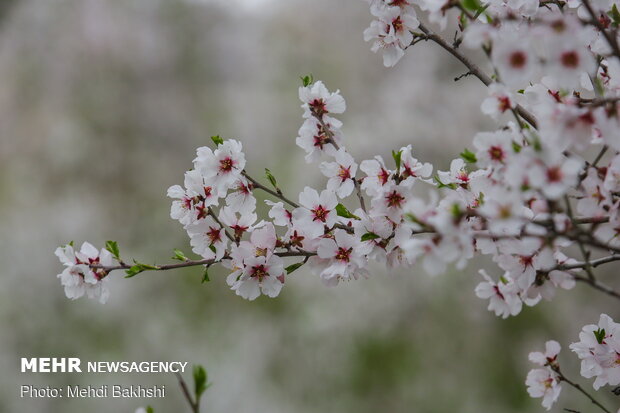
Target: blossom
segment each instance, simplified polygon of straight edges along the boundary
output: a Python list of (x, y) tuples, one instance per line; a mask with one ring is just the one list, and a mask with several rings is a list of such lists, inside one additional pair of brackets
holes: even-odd
[(344, 198), (348, 196), (353, 192), (355, 184), (354, 182), (357, 169), (357, 165), (351, 155), (347, 153), (344, 148), (340, 148), (335, 154), (335, 162), (325, 162), (321, 163), (320, 168), (321, 172), (328, 178), (327, 189), (336, 193), (340, 198)]
[(236, 294), (248, 300), (255, 300), (261, 293), (272, 298), (278, 296), (283, 286), (284, 280), (284, 266), (283, 261), (279, 256), (270, 253), (266, 255), (253, 256), (250, 252), (242, 258), (242, 267), (228, 276), (227, 281)]
[(383, 192), (383, 187), (387, 185), (392, 175), (392, 171), (387, 169), (381, 156), (377, 155), (374, 159), (361, 161), (360, 168), (367, 176), (363, 178), (361, 188), (369, 195), (375, 197)]
[(419, 22), (416, 17), (414, 10), (410, 7), (383, 6), (381, 7), (372, 7), (371, 11), (376, 18), (364, 32), (364, 41), (374, 41), (371, 50), (374, 52), (381, 50), (383, 54), (383, 62), (385, 67), (392, 67), (401, 59), (404, 54), (404, 49), (412, 42), (413, 38), (411, 31), (415, 30), (419, 26)]
[(546, 342), (545, 347), (545, 352), (531, 352), (528, 357), (530, 361), (541, 366), (547, 366), (545, 365), (556, 363), (557, 357), (561, 349), (560, 345), (556, 340), (551, 340)]
[(296, 144), (306, 151), (305, 161), (309, 163), (316, 161), (323, 154), (334, 156), (336, 152), (335, 146), (331, 144), (332, 140), (338, 145), (342, 143), (342, 134), (340, 130), (341, 122), (336, 119), (332, 118), (326, 116), (326, 120), (321, 123), (315, 118), (306, 119), (300, 128), (296, 140)]
[(220, 192), (224, 192), (233, 187), (240, 177), (246, 163), (245, 155), (242, 149), (242, 145), (239, 141), (228, 139), (218, 146), (216, 150), (214, 151), (207, 147), (198, 148), (197, 157), (194, 162), (196, 168), (205, 178), (208, 181), (218, 188)]
[(300, 207), (293, 210), (293, 221), (297, 224), (306, 228), (310, 235), (315, 238), (323, 234), (325, 227), (332, 228), (337, 221), (337, 213), (335, 209), (338, 203), (335, 193), (328, 190), (322, 191), (320, 195), (316, 190), (306, 186), (303, 192), (299, 196)]
[(337, 284), (341, 280), (349, 280), (356, 279), (362, 274), (366, 273), (362, 270), (366, 263), (364, 257), (364, 253), (368, 252), (368, 248), (362, 248), (356, 238), (340, 228), (334, 232), (334, 238), (325, 238), (320, 241), (317, 252), (320, 258), (328, 261), (329, 263), (320, 273), (321, 278), (329, 285)]
[(508, 88), (504, 85), (497, 83), (493, 83), (488, 87), (489, 97), (483, 100), (481, 107), (481, 112), (496, 119), (502, 114), (515, 108), (516, 104), (512, 95)]
[(55, 254), (65, 267), (64, 271), (57, 275), (64, 287), (67, 298), (76, 299), (86, 295), (90, 298), (97, 298), (102, 304), (106, 302), (109, 297), (109, 291), (107, 287), (107, 272), (100, 268), (90, 268), (90, 265), (112, 266), (113, 260), (111, 253), (105, 249), (98, 250), (90, 243), (84, 241), (79, 251), (75, 251), (71, 244), (56, 249)]
[(533, 48), (528, 38), (520, 35), (516, 29), (510, 25), (505, 25), (501, 30), (494, 43), (492, 54), (492, 60), (500, 75), (502, 82), (510, 86), (524, 86), (534, 76), (538, 69), (537, 57), (533, 52)]
[(346, 104), (338, 89), (338, 91), (330, 93), (321, 80), (311, 85), (299, 88), (299, 99), (303, 102), (302, 107), (304, 110), (303, 118), (309, 118), (313, 117), (320, 118), (327, 114), (338, 114), (343, 113), (346, 109)]
[(211, 216), (207, 217), (188, 225), (186, 229), (189, 236), (193, 252), (201, 256), (206, 259), (220, 260), (224, 257), (228, 243), (228, 239), (226, 238), (225, 231)]
[(412, 186), (415, 180), (421, 180), (429, 182), (432, 175), (433, 167), (431, 163), (424, 163), (413, 157), (412, 152), (413, 152), (411, 144), (400, 149), (400, 165), (397, 172), (404, 185), (408, 186)]
[(178, 185), (171, 186), (168, 190), (167, 195), (174, 200), (172, 204), (170, 214), (171, 218), (178, 220), (181, 224), (186, 225), (197, 219), (204, 218), (210, 206), (217, 205), (219, 199), (222, 195), (217, 187), (206, 184), (203, 176), (198, 170), (193, 170), (185, 172), (185, 189)]
[(561, 390), (560, 380), (557, 374), (548, 368), (540, 369), (532, 369), (528, 374), (526, 380), (527, 390), (530, 396), (534, 398), (543, 398), (542, 402), (542, 406), (549, 410), (559, 397)]
[(504, 274), (500, 279), (499, 283), (494, 282), (484, 270), (479, 270), (480, 274), (484, 277), (485, 281), (479, 283), (475, 290), (476, 295), (482, 299), (489, 299), (488, 311), (494, 311), (496, 315), (505, 318), (511, 315), (516, 315), (521, 312), (522, 302), (518, 295), (518, 290), (513, 280), (511, 280), (508, 274)]
[(571, 344), (570, 349), (575, 352), (581, 361), (581, 375), (586, 378), (596, 378), (593, 384), (594, 389), (598, 390), (602, 385), (616, 385), (620, 384), (620, 324), (616, 323), (607, 314), (601, 314), (598, 325), (592, 324), (584, 326), (579, 335), (580, 341)]

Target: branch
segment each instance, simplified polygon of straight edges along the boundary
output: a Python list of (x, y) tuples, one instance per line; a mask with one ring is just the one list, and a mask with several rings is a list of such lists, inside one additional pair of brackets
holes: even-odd
[(558, 365), (554, 365), (550, 364), (550, 368), (558, 374), (560, 380), (565, 382), (576, 389), (584, 395), (594, 404), (602, 410), (607, 413), (611, 413), (611, 411), (606, 408), (592, 396), (582, 388), (579, 384), (575, 383), (567, 378), (561, 371)]
[(602, 33), (606, 40), (608, 44), (612, 50), (613, 55), (620, 59), (620, 48), (618, 44), (617, 38), (613, 37), (605, 28), (600, 21), (598, 17), (589, 0), (582, 0), (582, 3), (588, 12), (592, 19), (589, 23), (595, 26)]
[[(213, 259), (193, 260), (188, 260), (178, 263), (155, 266), (148, 270), (159, 271), (164, 271), (182, 268), (204, 265), (209, 266), (226, 259), (231, 258), (227, 255), (226, 255), (220, 260)], [(101, 269), (108, 273), (115, 270), (125, 270), (130, 269), (133, 265), (123, 264), (125, 263), (114, 266), (106, 266), (99, 264), (90, 264), (88, 268), (95, 269)], [(316, 253), (304, 251), (288, 251), (284, 252), (277, 252), (273, 254), (283, 258), (286, 257), (311, 257), (317, 255)]]
[(193, 413), (199, 413), (199, 406), (197, 401), (194, 401), (190, 393), (186, 383), (181, 374), (177, 372), (175, 374), (177, 378), (182, 391), (184, 396), (186, 400), (190, 406)]
[(292, 201), (287, 198), (282, 194), (272, 190), (269, 188), (261, 184), (253, 178), (244, 170), (242, 172), (243, 176), (251, 182), (254, 187), (260, 189), (277, 198), (285, 202), (294, 208), (298, 208), (300, 205)]

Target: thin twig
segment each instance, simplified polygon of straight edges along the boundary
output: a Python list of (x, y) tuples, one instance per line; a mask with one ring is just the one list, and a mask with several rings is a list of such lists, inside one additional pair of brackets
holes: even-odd
[(199, 413), (199, 406), (197, 401), (194, 401), (192, 396), (191, 395), (187, 385), (185, 381), (180, 373), (176, 372), (175, 374), (177, 378), (182, 391), (184, 396), (186, 400), (190, 406), (193, 413)]
[(558, 365), (549, 365), (558, 375), (561, 381), (565, 382), (576, 389), (584, 395), (594, 404), (602, 410), (607, 413), (611, 413), (612, 412), (605, 407), (592, 396), (587, 392), (578, 384), (572, 381), (565, 376), (561, 371)]
[(263, 185), (253, 178), (244, 170), (242, 173), (244, 177), (250, 181), (254, 187), (260, 189), (281, 200), (287, 203), (294, 208), (298, 208), (299, 204), (296, 203), (287, 198), (282, 194), (280, 194)]

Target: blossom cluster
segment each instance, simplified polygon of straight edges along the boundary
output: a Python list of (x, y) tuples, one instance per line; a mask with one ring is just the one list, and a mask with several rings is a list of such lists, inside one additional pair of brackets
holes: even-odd
[[(619, 299), (620, 294), (599, 283), (591, 272), (595, 266), (620, 260), (620, 54), (618, 30), (620, 15), (616, 4), (608, 0), (507, 1), (388, 0), (369, 0), (373, 21), (363, 35), (375, 51), (382, 51), (384, 66), (393, 67), (404, 55), (406, 49), (420, 41), (434, 41), (459, 59), (488, 89), (488, 95), (480, 104), (481, 112), (497, 122), (497, 128), (476, 133), (469, 149), (465, 149), (443, 169), (421, 160), (411, 144), (392, 151), (386, 159), (380, 155), (359, 161), (348, 150), (340, 116), (347, 108), (341, 91), (330, 91), (324, 83), (305, 76), (299, 91), (303, 121), (296, 140), (309, 164), (316, 164), (324, 179), (321, 188), (306, 187), (291, 201), (268, 170), (268, 186), (248, 175), (242, 142), (213, 136), (214, 147), (198, 147), (192, 168), (185, 173), (183, 185), (170, 186), (171, 215), (187, 232), (192, 250), (201, 260), (191, 260), (178, 250), (175, 257), (187, 266), (220, 264), (230, 271), (225, 281), (236, 294), (252, 301), (261, 295), (277, 297), (292, 272), (305, 264), (328, 287), (370, 276), (369, 263), (378, 262), (391, 267), (420, 267), (432, 275), (444, 272), (450, 265), (462, 270), (474, 256), (485, 256), (494, 263), (494, 270), (479, 270), (482, 279), (474, 293), (488, 303), (488, 309), (502, 318), (518, 315), (526, 307), (554, 298), (558, 289), (572, 289), (578, 280)], [(156, 266), (123, 263), (114, 242), (99, 251), (86, 242), (78, 253), (70, 244), (55, 252), (66, 267), (59, 276), (70, 299), (86, 295), (105, 301), (107, 276), (110, 270), (122, 268), (131, 276), (146, 270), (173, 269), (180, 265)], [(585, 326), (578, 342), (569, 346), (582, 361), (581, 375), (587, 378), (595, 377), (594, 387), (620, 384), (620, 326), (603, 314), (598, 325)], [(526, 376), (529, 395), (543, 398), (542, 404), (548, 410), (558, 398), (564, 378), (557, 361), (560, 344), (549, 340), (545, 353), (530, 353), (530, 360), (539, 366)], [(419, 12), (442, 30), (456, 22), (458, 29), (452, 45), (419, 21)], [(469, 61), (459, 47), (483, 51), (491, 76)], [(267, 216), (259, 217), (256, 191), (266, 193)]]

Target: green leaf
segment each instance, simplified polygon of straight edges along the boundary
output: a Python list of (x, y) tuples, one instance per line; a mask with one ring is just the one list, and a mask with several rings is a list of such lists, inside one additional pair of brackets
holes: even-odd
[(362, 242), (372, 240), (379, 238), (381, 238), (380, 236), (376, 234), (371, 232), (368, 232), (363, 235), (362, 234), (361, 240)]
[(178, 249), (175, 248), (173, 251), (174, 251), (174, 255), (172, 258), (172, 259), (182, 261), (187, 261), (189, 260), (185, 255), (183, 252)]
[(195, 365), (193, 369), (193, 374), (195, 389), (196, 400), (200, 399), (200, 398), (204, 392), (209, 386), (207, 382), (208, 378), (206, 370), (200, 365)]
[(392, 155), (395, 162), (396, 167), (396, 171), (398, 171), (400, 169), (402, 154), (402, 149), (397, 152), (393, 150), (392, 151)]
[(611, 10), (607, 13), (611, 19), (613, 23), (614, 26), (617, 27), (620, 25), (620, 13), (617, 8), (616, 4), (614, 4)]
[(146, 408), (146, 412), (149, 413), (154, 413), (154, 409), (151, 406), (147, 406)]
[(265, 168), (266, 177), (275, 189), (278, 190), (277, 182), (276, 179), (268, 168)]
[(293, 264), (286, 267), (285, 269), (288, 275), (289, 274), (290, 274), (299, 268), (303, 265), (304, 265), (304, 262), (299, 262), (294, 264)]
[(599, 344), (602, 344), (606, 336), (606, 333), (604, 329), (599, 329), (595, 331), (593, 331), (593, 333), (596, 339)]
[(524, 94), (525, 90), (523, 89), (519, 89), (517, 92), (517, 93), (522, 94)]
[(210, 282), (210, 280), (208, 272), (208, 267), (205, 267), (203, 274), (202, 283)]
[(362, 219), (353, 214), (343, 205), (339, 203), (335, 208), (338, 216), (343, 217), (349, 219), (354, 219), (358, 220)]
[(512, 146), (513, 150), (515, 153), (519, 153), (521, 151), (522, 147), (521, 145), (514, 141), (512, 141)]
[(74, 247), (74, 241), (70, 241), (67, 245), (73, 247)]
[(597, 76), (592, 79), (593, 80), (593, 84), (596, 91), (599, 95), (603, 95), (605, 92), (605, 88), (601, 79)]
[(141, 263), (134, 260), (134, 265), (128, 269), (126, 270), (126, 274), (125, 278), (131, 278), (140, 273), (144, 271), (152, 270), (156, 270), (160, 268), (158, 267), (153, 265)]
[(312, 73), (308, 75), (299, 77), (302, 81), (303, 86), (306, 87), (310, 85), (314, 82)]
[(433, 178), (436, 183), (438, 188), (449, 188), (454, 190), (458, 187), (457, 186), (455, 183), (445, 184), (443, 182), (442, 183), (438, 175), (435, 175)]
[(125, 271), (126, 273), (125, 279), (126, 278), (130, 278), (135, 276), (143, 271), (139, 265), (134, 265)]
[(477, 158), (475, 154), (467, 148), (465, 148), (460, 154), (460, 156), (465, 162), (470, 163), (475, 163), (477, 162)]
[(120, 254), (118, 245), (116, 241), (106, 241), (105, 247), (113, 256), (117, 261), (120, 261)]
[(211, 140), (213, 141), (216, 146), (223, 144), (224, 140), (218, 135), (214, 135), (216, 136), (211, 136)]
[(214, 245), (212, 243), (210, 246), (209, 244), (209, 248), (213, 253), (217, 254), (217, 251)]
[(482, 6), (481, 3), (477, 0), (463, 0), (461, 4), (466, 9), (475, 12), (479, 10)]

